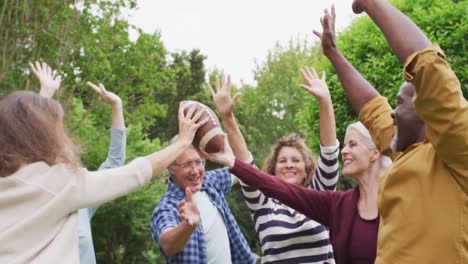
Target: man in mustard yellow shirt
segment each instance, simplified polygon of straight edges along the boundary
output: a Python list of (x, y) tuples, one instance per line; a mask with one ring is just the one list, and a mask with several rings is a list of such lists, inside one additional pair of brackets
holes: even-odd
[(362, 122), (369, 130), (380, 152), (393, 157), (394, 161), (393, 167), (381, 176), (378, 206), (381, 218), (379, 232), (376, 263), (425, 263), (468, 263), (468, 104), (462, 95), (460, 83), (448, 64), (440, 47), (432, 44), (419, 28), (407, 17), (385, 0), (354, 0), (353, 9), (356, 13), (366, 12), (385, 35), (392, 49), (404, 67), (404, 77), (406, 81), (401, 87), (397, 97), (397, 106), (393, 111), (385, 98), (381, 96), (353, 67), (343, 56), (335, 45), (334, 14), (325, 13), (323, 20), (323, 33), (315, 32), (322, 40), (322, 46), (324, 53), (333, 65), (352, 105)]

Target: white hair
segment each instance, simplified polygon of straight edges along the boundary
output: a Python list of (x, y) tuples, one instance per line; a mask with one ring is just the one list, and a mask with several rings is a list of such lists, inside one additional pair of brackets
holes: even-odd
[[(346, 134), (351, 129), (352, 129), (357, 132), (361, 135), (365, 142), (364, 143), (370, 148), (376, 148), (376, 146), (367, 128), (360, 122), (356, 122), (349, 125), (348, 126), (346, 130)], [(388, 168), (392, 165), (392, 160), (387, 156), (381, 154), (379, 161), (380, 168), (382, 171)]]

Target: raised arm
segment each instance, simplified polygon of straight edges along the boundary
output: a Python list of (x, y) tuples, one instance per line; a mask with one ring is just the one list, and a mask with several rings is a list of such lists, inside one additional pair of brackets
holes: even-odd
[(425, 49), (431, 45), (430, 41), (414, 22), (413, 22), (405, 15), (385, 0), (355, 0), (353, 3), (353, 11), (356, 13), (366, 12), (381, 30), (385, 36), (390, 46), (395, 54), (402, 65), (412, 53)]
[(227, 135), (229, 142), (232, 147), (234, 155), (239, 159), (247, 162), (250, 158), (250, 154), (247, 145), (243, 136), (239, 128), (235, 117), (233, 111), (236, 104), (237, 100), (241, 94), (238, 92), (231, 98), (231, 81), (230, 76), (225, 77), (224, 73), (220, 80), (219, 76), (216, 76), (216, 92), (208, 83), (208, 88), (212, 96), (215, 105), (217, 110), (220, 115), (223, 125), (224, 130)]
[(335, 40), (335, 10), (333, 5), (330, 13), (326, 8), (324, 16), (321, 21), (323, 32), (313, 31), (321, 40), (323, 52), (330, 61), (335, 69), (339, 79), (356, 113), (359, 113), (363, 106), (372, 99), (380, 95), (376, 89), (366, 80), (361, 75), (346, 59), (337, 48)]
[(125, 128), (124, 119), (123, 114), (122, 101), (120, 97), (114, 93), (107, 90), (101, 82), (98, 86), (90, 82), (85, 83), (91, 88), (98, 94), (100, 95), (105, 102), (111, 106), (112, 110), (112, 128), (115, 128), (124, 130)]
[(109, 91), (107, 91), (103, 84), (96, 85), (90, 82), (87, 82), (87, 85), (91, 88), (104, 99), (104, 101), (110, 105), (112, 109), (111, 139), (108, 154), (106, 160), (101, 164), (99, 169), (107, 169), (117, 167), (124, 165), (126, 157), (126, 139), (123, 112), (122, 102), (121, 98), (117, 95)]
[(186, 193), (187, 201), (182, 200), (179, 204), (179, 212), (181, 221), (176, 227), (168, 229), (161, 235), (160, 240), (160, 244), (164, 252), (168, 256), (172, 256), (178, 253), (183, 250), (186, 244), (193, 233), (196, 229), (200, 221), (198, 210), (196, 204), (193, 200), (192, 193), (188, 186), (185, 191)]
[(332, 101), (328, 87), (325, 81), (325, 72), (322, 73), (322, 77), (319, 78), (314, 68), (305, 66), (301, 71), (301, 73), (307, 85), (302, 84), (301, 87), (315, 97), (316, 97), (319, 103), (320, 117), (320, 141), (323, 146), (334, 146), (336, 143), (336, 128), (334, 112), (333, 108)]
[(320, 116), (320, 147), (321, 151), (318, 159), (314, 177), (311, 183), (312, 187), (318, 190), (335, 190), (339, 175), (338, 154), (339, 156), (339, 144), (336, 137), (336, 128), (335, 119), (332, 101), (328, 87), (325, 81), (325, 72), (321, 72), (323, 77), (319, 78), (314, 68), (305, 66), (301, 71), (301, 73), (307, 85), (302, 84), (301, 87), (318, 99), (319, 104)]
[(56, 91), (59, 89), (61, 81), (61, 76), (56, 74), (56, 72), (52, 70), (50, 66), (43, 62), (42, 65), (36, 60), (35, 65), (29, 62), (30, 69), (39, 80), (41, 88), (39, 94), (43, 96), (48, 98), (52, 98)]
[(195, 133), (199, 126), (207, 122), (207, 118), (199, 122), (202, 112), (201, 111), (194, 115), (195, 108), (193, 106), (184, 117), (182, 104), (179, 108), (179, 135), (177, 142), (163, 149), (146, 156), (138, 158), (126, 165), (121, 167), (93, 172), (87, 172), (80, 176), (73, 193), (74, 197), (74, 201), (70, 201), (70, 205), (76, 209), (90, 207), (98, 205), (125, 195), (138, 189), (145, 185), (151, 178), (161, 173), (167, 167), (190, 146)]
[(419, 117), (424, 121), (426, 136), (436, 150), (438, 155), (444, 162), (463, 190), (468, 194), (468, 104), (462, 93), (460, 82), (448, 63), (444, 53), (437, 45), (433, 45), (420, 29), (405, 15), (385, 0), (366, 1), (358, 0), (353, 3), (354, 12), (365, 11), (373, 20), (382, 31), (400, 62), (404, 64), (404, 78), (414, 86), (415, 92), (413, 99), (415, 110)]

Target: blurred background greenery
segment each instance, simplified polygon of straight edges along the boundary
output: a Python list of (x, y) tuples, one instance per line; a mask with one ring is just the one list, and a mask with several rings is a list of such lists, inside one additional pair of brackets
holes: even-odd
[[(177, 119), (178, 103), (183, 100), (197, 100), (213, 107), (209, 93), (205, 87), (206, 75), (211, 82), (220, 71), (207, 72), (204, 63), (206, 56), (198, 50), (167, 52), (158, 33), (150, 34), (139, 31), (139, 37), (133, 42), (129, 37), (130, 25), (121, 12), (137, 8), (136, 0), (93, 0), (89, 1), (51, 0), (38, 0), (22, 1), (2, 0), (0, 7), (0, 99), (16, 90), (39, 90), (39, 83), (29, 74), (28, 61), (42, 60), (48, 63), (62, 75), (62, 86), (58, 96), (66, 111), (66, 123), (83, 148), (82, 163), (91, 170), (96, 169), (105, 158), (109, 142), (110, 108), (85, 85), (86, 81), (102, 84), (123, 98), (127, 128), (127, 160), (161, 149), (178, 130)], [(297, 86), (303, 82), (298, 70), (305, 65), (314, 66), (319, 72), (325, 69), (335, 108), (338, 138), (342, 142), (346, 126), (357, 119), (347, 99), (331, 65), (323, 56), (317, 43), (293, 39), (285, 46), (276, 45), (269, 53), (265, 61), (258, 64), (255, 70), (256, 86), (246, 85), (233, 88), (242, 92), (235, 112), (249, 147), (260, 167), (276, 139), (295, 131), (305, 137), (310, 147), (317, 152), (319, 144), (318, 102)], [(138, 192), (101, 206), (92, 222), (96, 255), (99, 263), (163, 263), (163, 258), (149, 231), (149, 223), (153, 210), (166, 189), (167, 172)], [(466, 40), (468, 36), (468, 1), (433, 0), (391, 1), (401, 10), (412, 18), (431, 39), (442, 46), (452, 67), (460, 80), (465, 99), (468, 95), (468, 55)], [(357, 19), (337, 37), (338, 46), (351, 63), (394, 105), (394, 99), (402, 82), (402, 68), (388, 46), (383, 36), (367, 16)], [(227, 198), (235, 217), (254, 251), (260, 255), (260, 246), (239, 186), (235, 186)], [(339, 188), (343, 190), (354, 185), (351, 180), (340, 177)], [(208, 164), (208, 168), (216, 168), (215, 164)]]

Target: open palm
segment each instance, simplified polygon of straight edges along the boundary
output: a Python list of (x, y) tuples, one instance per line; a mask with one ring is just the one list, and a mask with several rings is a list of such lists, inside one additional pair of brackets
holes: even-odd
[(319, 78), (314, 68), (305, 66), (305, 67), (301, 69), (301, 73), (307, 85), (303, 84), (302, 83), (300, 87), (316, 97), (318, 99), (322, 99), (330, 96), (330, 93), (327, 85), (325, 81), (325, 72), (322, 72), (322, 76), (323, 77)]
[(208, 84), (208, 87), (213, 99), (216, 108), (221, 117), (229, 116), (232, 112), (241, 93), (237, 93), (231, 98), (231, 83), (230, 76), (228, 76), (227, 79), (223, 73), (220, 80), (219, 76), (216, 76), (216, 91), (212, 88), (210, 84)]
[(118, 104), (122, 104), (122, 101), (120, 97), (114, 93), (107, 90), (106, 89), (103, 84), (100, 83), (99, 86), (96, 85), (90, 82), (85, 83), (91, 88), (105, 100), (108, 104), (112, 106)]
[(45, 97), (51, 98), (59, 88), (61, 83), (61, 76), (56, 74), (49, 65), (43, 62), (41, 66), (40, 62), (36, 61), (35, 64), (29, 63), (30, 69), (39, 80), (41, 87), (40, 94)]
[(332, 5), (330, 13), (328, 10), (329, 9), (325, 9), (324, 15), (320, 20), (322, 27), (322, 32), (317, 31), (313, 29), (313, 33), (320, 38), (323, 52), (326, 55), (333, 51), (336, 47), (335, 19), (336, 17), (334, 5)]

